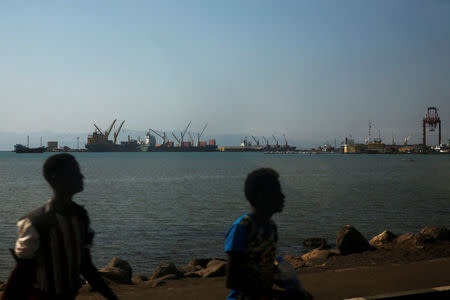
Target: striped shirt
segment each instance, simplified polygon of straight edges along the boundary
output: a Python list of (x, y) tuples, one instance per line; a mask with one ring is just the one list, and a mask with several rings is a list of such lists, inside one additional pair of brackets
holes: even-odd
[[(80, 286), (80, 269), (82, 261), (83, 248), (90, 247), (93, 236), (93, 232), (89, 225), (89, 221), (86, 211), (80, 206), (74, 203), (68, 213), (61, 214), (52, 210), (50, 201), (45, 207), (46, 217), (50, 223), (45, 232), (40, 232), (34, 222), (37, 216), (42, 218), (42, 214), (31, 213), (23, 218), (17, 223), (18, 229), (18, 238), (16, 243), (15, 252), (18, 258), (25, 259), (34, 259), (36, 262), (33, 272), (33, 286), (41, 291), (56, 295), (61, 295), (73, 291), (77, 291)], [(41, 212), (45, 211), (41, 208)]]

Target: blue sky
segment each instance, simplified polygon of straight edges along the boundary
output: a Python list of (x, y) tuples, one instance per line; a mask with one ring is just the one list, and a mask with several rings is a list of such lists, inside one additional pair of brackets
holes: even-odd
[(194, 132), (207, 122), (209, 134), (267, 135), (284, 133), (298, 144), (315, 142), (319, 144), (352, 135), (362, 140), (367, 134), (368, 121), (372, 119), (376, 131), (380, 129), (383, 138), (391, 140), (392, 130), (397, 139), (410, 135), (419, 143), (421, 122), (427, 106), (438, 105), (443, 123), (443, 138), (450, 138), (450, 0), (421, 1), (399, 1), (42, 1), (38, 2), (4, 1), (0, 2), (0, 132), (12, 132), (24, 135), (34, 132), (50, 131), (62, 134), (86, 133), (92, 131), (94, 122), (104, 128), (114, 119), (126, 120), (125, 129), (143, 130), (150, 128), (170, 130), (181, 129), (191, 120)]

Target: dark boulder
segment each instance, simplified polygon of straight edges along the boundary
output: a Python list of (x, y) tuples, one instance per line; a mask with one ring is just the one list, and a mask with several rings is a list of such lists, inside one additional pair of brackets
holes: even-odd
[(111, 281), (116, 283), (127, 284), (131, 284), (132, 273), (132, 269), (128, 262), (119, 258), (115, 257), (110, 261), (108, 266), (99, 270), (100, 274), (105, 278)]
[(450, 230), (443, 226), (427, 226), (420, 231), (420, 237), (424, 242), (445, 241), (450, 240)]
[(337, 246), (343, 256), (344, 255), (354, 253), (361, 253), (368, 250), (372, 249), (372, 247), (369, 243), (357, 229), (350, 225), (346, 225), (337, 233), (336, 242)]
[(162, 277), (168, 275), (174, 275), (178, 277), (182, 277), (183, 275), (183, 273), (172, 263), (167, 263), (165, 264), (161, 264), (158, 266), (157, 267), (150, 278), (150, 280), (154, 280)]

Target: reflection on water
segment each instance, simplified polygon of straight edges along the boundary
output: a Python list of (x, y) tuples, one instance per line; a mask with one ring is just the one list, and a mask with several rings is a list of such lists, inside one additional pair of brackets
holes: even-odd
[[(248, 172), (259, 167), (271, 167), (279, 171), (286, 199), (285, 212), (275, 217), (280, 233), (280, 253), (301, 251), (301, 240), (306, 237), (325, 237), (330, 244), (334, 242), (336, 233), (344, 224), (352, 224), (369, 238), (387, 228), (396, 233), (416, 231), (426, 225), (436, 224), (450, 227), (450, 209), (448, 175), (450, 156), (306, 155), (267, 155), (257, 153), (76, 153), (77, 158), (85, 176), (85, 191), (76, 196), (76, 201), (87, 208), (96, 234), (93, 252), (95, 265), (104, 266), (114, 255), (128, 260), (136, 273), (150, 273), (160, 262), (171, 261), (180, 264), (186, 263), (193, 257), (222, 256), (224, 234), (233, 221), (249, 208), (243, 194), (243, 183)], [(14, 246), (16, 234), (15, 223), (20, 216), (41, 205), (50, 197), (51, 193), (41, 174), (42, 163), (49, 154), (20, 155), (0, 152), (0, 199), (2, 206), (0, 213), (0, 279), (5, 279), (13, 263), (6, 248)]]

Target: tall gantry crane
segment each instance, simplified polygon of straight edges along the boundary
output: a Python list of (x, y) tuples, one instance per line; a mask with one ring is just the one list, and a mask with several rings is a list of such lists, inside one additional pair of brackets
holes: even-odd
[(438, 142), (440, 146), (441, 144), (441, 121), (438, 115), (438, 111), (437, 107), (428, 107), (426, 116), (423, 119), (423, 145), (426, 146), (426, 128), (427, 124), (430, 128), (430, 131), (434, 132), (437, 126), (438, 126), (439, 133), (438, 138)]

